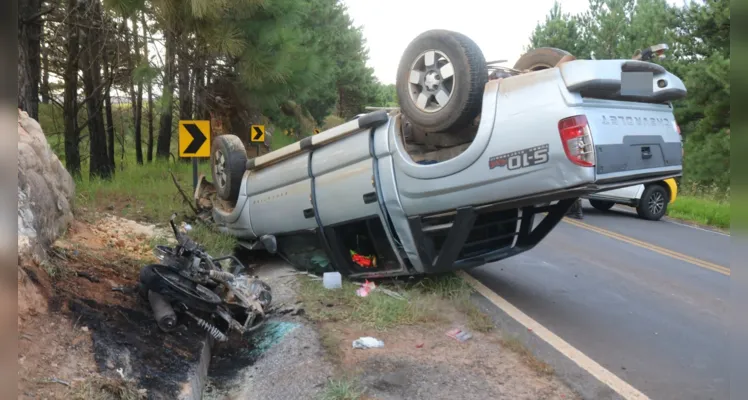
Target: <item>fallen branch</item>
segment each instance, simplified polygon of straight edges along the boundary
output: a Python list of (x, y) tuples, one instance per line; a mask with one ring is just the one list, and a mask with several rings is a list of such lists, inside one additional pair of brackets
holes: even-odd
[(174, 174), (170, 171), (170, 174), (175, 185), (182, 196), (185, 202), (192, 210), (196, 215), (199, 214), (198, 210), (195, 208), (189, 198), (183, 190), (179, 184)]
[(77, 276), (84, 278), (94, 283), (97, 283), (101, 281), (96, 277), (89, 273), (84, 271), (78, 271), (77, 274)]

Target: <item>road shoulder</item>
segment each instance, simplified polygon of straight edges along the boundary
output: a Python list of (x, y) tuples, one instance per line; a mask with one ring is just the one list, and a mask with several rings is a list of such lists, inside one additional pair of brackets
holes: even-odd
[[(579, 397), (556, 376), (548, 365), (537, 360), (514, 340), (508, 341), (503, 332), (485, 324), (491, 322), (470, 303), (462, 304), (454, 301), (466, 286), (453, 287), (454, 282), (465, 284), (457, 278), (415, 289), (388, 283), (379, 284), (405, 296), (407, 300), (396, 299), (376, 289), (366, 297), (355, 296), (356, 285), (346, 281), (342, 289), (332, 290), (323, 289), (321, 281), (308, 276), (274, 272), (275, 276), (284, 276), (282, 282), (260, 275), (274, 288), (282, 288), (294, 293), (281, 301), (281, 308), (290, 306), (299, 327), (233, 379), (244, 388), (232, 390), (243, 398), (279, 399), (284, 398), (331, 398), (424, 399), (445, 398), (575, 399)], [(384, 342), (384, 348), (352, 349), (352, 341), (365, 336), (371, 336)], [(456, 328), (468, 331), (473, 336), (464, 342), (447, 336), (445, 332)], [(289, 268), (275, 265), (285, 271)]]

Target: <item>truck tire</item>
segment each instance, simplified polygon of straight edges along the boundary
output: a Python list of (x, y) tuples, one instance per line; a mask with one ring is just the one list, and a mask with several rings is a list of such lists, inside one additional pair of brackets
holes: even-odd
[(518, 59), (513, 68), (517, 70), (523, 71), (527, 70), (532, 71), (536, 71), (555, 67), (564, 56), (568, 56), (572, 55), (568, 52), (560, 49), (548, 47), (542, 47), (530, 50)]
[(229, 134), (225, 134), (216, 137), (213, 141), (211, 152), (211, 166), (213, 182), (219, 197), (223, 200), (231, 202), (235, 202), (238, 197), (242, 179), (246, 168), (247, 157), (245, 148), (241, 140), (237, 136)]
[(642, 195), (636, 208), (638, 214), (641, 218), (654, 221), (659, 220), (666, 214), (669, 196), (665, 188), (659, 185), (655, 184), (646, 187)]
[(477, 44), (463, 34), (445, 30), (430, 30), (416, 37), (407, 47), (399, 63), (396, 86), (401, 111), (416, 126), (428, 133), (458, 130), (470, 124), (480, 112), (484, 87), (488, 80), (487, 68), (484, 56)]
[(607, 211), (611, 209), (615, 204), (614, 202), (610, 201), (598, 200), (594, 200), (590, 199), (589, 201), (593, 208), (594, 208), (601, 211)]

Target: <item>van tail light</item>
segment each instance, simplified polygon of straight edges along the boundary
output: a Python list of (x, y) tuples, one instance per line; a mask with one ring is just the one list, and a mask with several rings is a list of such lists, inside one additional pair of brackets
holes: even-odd
[(591, 133), (587, 119), (585, 115), (578, 115), (560, 120), (558, 126), (563, 147), (568, 159), (574, 164), (587, 167), (591, 167), (595, 165), (595, 156)]

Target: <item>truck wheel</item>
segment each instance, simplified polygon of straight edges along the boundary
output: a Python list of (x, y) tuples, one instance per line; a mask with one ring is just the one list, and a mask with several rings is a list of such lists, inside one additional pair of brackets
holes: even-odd
[(513, 68), (517, 70), (523, 71), (527, 70), (532, 71), (536, 71), (555, 67), (558, 62), (565, 56), (569, 56), (572, 55), (568, 52), (560, 49), (548, 47), (543, 47), (530, 50), (518, 59)]
[(594, 200), (590, 199), (589, 201), (592, 206), (596, 209), (602, 211), (607, 211), (611, 209), (615, 204), (614, 202), (608, 201), (598, 200)]
[(488, 74), (484, 56), (477, 44), (465, 35), (455, 32), (443, 30), (430, 30), (419, 35), (408, 45), (400, 61), (397, 74), (396, 85), (400, 108), (413, 124), (428, 133), (457, 130), (471, 123), (480, 112), (484, 87), (488, 80)]
[(644, 191), (636, 209), (639, 216), (644, 219), (656, 221), (662, 218), (666, 213), (669, 197), (667, 191), (662, 186), (656, 185), (649, 185)]
[(245, 148), (241, 140), (237, 136), (228, 134), (218, 136), (213, 140), (211, 154), (211, 165), (213, 181), (217, 191), (217, 195), (222, 199), (226, 201), (234, 202), (238, 197), (242, 179), (246, 168), (247, 157)]

